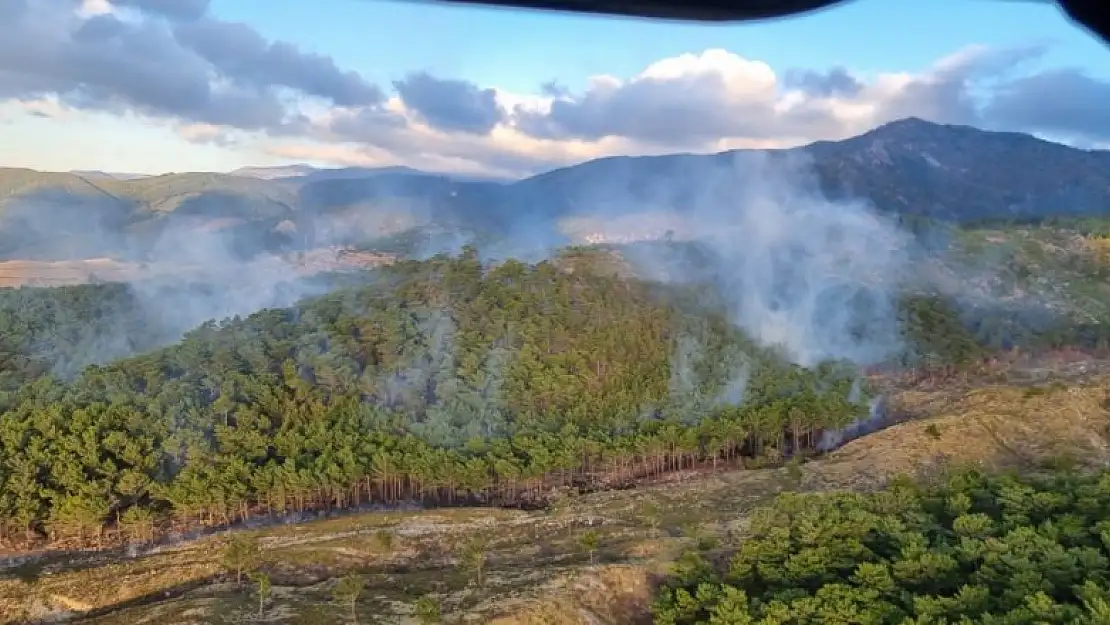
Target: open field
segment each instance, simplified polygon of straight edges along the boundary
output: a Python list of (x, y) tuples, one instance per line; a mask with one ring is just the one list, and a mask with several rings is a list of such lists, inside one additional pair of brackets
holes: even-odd
[[(51, 287), (100, 282), (126, 282), (146, 279), (173, 278), (187, 279), (202, 277), (220, 269), (207, 265), (127, 262), (106, 258), (65, 261), (39, 261), (17, 260), (0, 261), (0, 287), (41, 286)], [(269, 257), (250, 262), (261, 268), (272, 264), (275, 270), (287, 270), (296, 275), (305, 276), (323, 272), (370, 268), (390, 263), (394, 260), (394, 255), (334, 248), (320, 248), (284, 257)]]
[[(238, 586), (222, 564), (221, 555), (227, 536), (214, 536), (133, 557), (101, 554), (42, 561), (8, 570), (0, 582), (0, 622), (11, 623), (70, 617), (97, 624), (274, 622), (279, 623), (353, 623), (350, 609), (331, 598), (337, 578), (353, 573), (366, 585), (353, 613), (359, 622), (413, 622), (417, 601), (439, 604), (446, 622), (549, 623), (644, 623), (653, 581), (683, 549), (696, 542), (712, 550), (713, 537), (743, 531), (746, 514), (781, 491), (876, 487), (895, 475), (931, 472), (950, 464), (973, 463), (996, 469), (1065, 462), (1104, 467), (1110, 459), (1110, 414), (1105, 407), (1110, 377), (1093, 362), (1048, 370), (1033, 367), (1009, 373), (1009, 381), (900, 390), (891, 394), (891, 408), (913, 419), (852, 442), (827, 456), (802, 465), (711, 473), (675, 473), (663, 482), (639, 488), (569, 497), (547, 511), (463, 509), (369, 513), (245, 532), (258, 538), (261, 551), (259, 566), (272, 579), (273, 591), (259, 617), (258, 603), (246, 578)], [(481, 585), (474, 567), (467, 565), (467, 546), (485, 544), (486, 564)], [(587, 532), (596, 532), (596, 552), (589, 554)]]

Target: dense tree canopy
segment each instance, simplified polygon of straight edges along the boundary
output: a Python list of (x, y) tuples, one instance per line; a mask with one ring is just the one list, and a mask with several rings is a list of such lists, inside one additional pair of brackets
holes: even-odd
[[(746, 337), (703, 292), (563, 268), (556, 263), (483, 265), (471, 248), (458, 257), (402, 262), (297, 306), (204, 324), (173, 345), (151, 351), (165, 332), (135, 313), (126, 287), (116, 285), (8, 291), (0, 299), (0, 359), (0, 539), (42, 535), (96, 542), (109, 524), (114, 536), (146, 541), (161, 528), (228, 523), (253, 516), (411, 500), (446, 504), (461, 501), (513, 504), (539, 500), (550, 486), (606, 484), (651, 476), (665, 471), (746, 458), (772, 459), (817, 448), (823, 431), (842, 428), (868, 413), (868, 398), (854, 367), (834, 362), (803, 370)], [(902, 307), (908, 348), (901, 362), (926, 367), (973, 363), (992, 347), (1046, 340), (1045, 335), (1003, 327), (1005, 341), (983, 328), (993, 326), (937, 297), (913, 296)], [(64, 363), (99, 361), (71, 379)], [(107, 350), (101, 336), (128, 337), (128, 343)], [(113, 353), (147, 352), (111, 363)]]
[(989, 476), (975, 472), (958, 472), (942, 485), (927, 488), (904, 481), (885, 491), (869, 494), (786, 495), (754, 517), (749, 534), (724, 566), (714, 566), (696, 552), (685, 556), (653, 606), (658, 625), (706, 623), (767, 625), (848, 623), (905, 625), (984, 624), (998, 625), (1101, 624), (1110, 620), (1110, 472), (1095, 477), (1068, 473), (1037, 477)]
[(0, 392), (15, 390), (24, 382), (52, 373), (62, 376), (77, 372), (86, 365), (115, 359), (148, 350), (169, 338), (155, 320), (147, 319), (141, 315), (133, 293), (125, 284), (101, 284), (54, 288), (0, 289)]
[[(57, 287), (28, 287), (0, 290), (0, 393), (14, 390), (23, 384), (48, 374), (68, 380), (91, 364), (103, 364), (122, 358), (146, 352), (176, 341), (187, 327), (180, 326), (189, 315), (165, 315), (165, 302), (187, 302), (193, 297), (211, 300), (232, 296), (227, 292), (230, 287), (201, 281), (162, 280), (145, 282), (139, 292), (132, 285), (121, 283), (102, 283)], [(351, 284), (365, 283), (360, 274), (321, 274), (301, 285), (317, 291)]]
[(822, 429), (842, 427), (868, 411), (852, 369), (830, 363), (808, 372), (751, 343), (718, 313), (692, 310), (688, 296), (638, 282), (560, 270), (548, 262), (533, 266), (512, 261), (484, 268), (472, 252), (456, 257), (401, 263), (381, 272), (372, 284), (339, 290), (290, 309), (265, 310), (246, 318), (206, 323), (169, 348), (87, 369), (71, 382), (43, 376), (4, 396), (0, 421), (0, 519), (9, 538), (28, 530), (97, 541), (105, 523), (117, 519), (133, 539), (149, 536), (156, 518), (167, 514), (180, 523), (227, 523), (252, 515), (413, 499), (447, 503), (461, 499), (510, 503), (532, 498), (551, 485), (628, 479), (684, 467), (810, 447)]

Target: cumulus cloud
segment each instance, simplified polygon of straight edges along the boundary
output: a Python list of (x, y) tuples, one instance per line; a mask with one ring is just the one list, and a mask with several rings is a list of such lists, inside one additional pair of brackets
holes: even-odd
[(252, 139), (276, 154), (318, 154), (337, 164), (383, 163), (516, 176), (605, 155), (782, 147), (850, 136), (895, 119), (914, 116), (934, 121), (1049, 134), (1090, 146), (1110, 141), (1110, 84), (1069, 68), (1031, 74), (1028, 63), (1042, 56), (1046, 47), (1035, 45), (1001, 49), (975, 45), (956, 51), (918, 73), (893, 72), (865, 76), (849, 67), (780, 68), (718, 48), (658, 60), (632, 76), (595, 75), (582, 90), (573, 91), (556, 80), (536, 85), (535, 93), (509, 93), (495, 85), (479, 85), (465, 79), (413, 72), (395, 78), (389, 85), (377, 85), (325, 55), (269, 38), (250, 25), (220, 20), (209, 12), (209, 0), (3, 0), (0, 4), (0, 101), (51, 102), (59, 110), (85, 110), (134, 115), (172, 124), (188, 140), (235, 146)]
[[(874, 100), (876, 121), (880, 122), (914, 116), (936, 122), (975, 125), (992, 125), (990, 119), (984, 116), (981, 106), (976, 100), (975, 93), (979, 87), (991, 88), (1017, 71), (1025, 64), (1042, 56), (1047, 50), (1044, 46), (1035, 45), (998, 49), (977, 45), (973, 45), (941, 58), (923, 75), (893, 80), (894, 88), (886, 92), (868, 93)], [(1049, 94), (1039, 94), (1036, 99), (1042, 100)]]
[(1066, 136), (1079, 143), (1095, 143), (1110, 142), (1110, 82), (1096, 80), (1077, 69), (1051, 71), (1018, 79), (1002, 85), (985, 112), (985, 117), (1000, 127), (1022, 128), (1044, 133)]
[(506, 117), (497, 99), (496, 90), (482, 89), (469, 81), (436, 79), (425, 72), (413, 73), (394, 84), (405, 106), (432, 127), (450, 132), (455, 131), (476, 134), (487, 134)]
[(127, 112), (254, 130), (278, 129), (293, 121), (273, 88), (255, 88), (233, 82), (213, 83), (211, 65), (193, 51), (176, 43), (171, 23), (154, 19), (127, 20), (110, 12), (85, 15), (68, 0), (7, 0), (0, 21), (0, 96), (25, 100), (54, 95), (68, 106), (122, 113)]
[(176, 41), (197, 54), (206, 61), (223, 77), (241, 86), (263, 91), (276, 87), (287, 87), (308, 95), (324, 98), (340, 106), (363, 106), (380, 104), (384, 96), (379, 88), (367, 82), (354, 71), (341, 71), (332, 59), (321, 55), (302, 52), (295, 45), (285, 42), (270, 42), (247, 24), (225, 22), (206, 18), (175, 25), (173, 35)]
[(109, 0), (111, 4), (121, 7), (131, 7), (147, 13), (163, 16), (172, 19), (184, 21), (198, 19), (206, 14), (209, 6), (209, 0)]
[(789, 70), (785, 75), (784, 79), (787, 86), (796, 88), (808, 94), (820, 97), (843, 96), (852, 97), (858, 95), (864, 86), (862, 82), (854, 76), (844, 67), (835, 67), (823, 72), (810, 70)]
[(765, 136), (766, 123), (774, 114), (777, 79), (773, 70), (765, 63), (743, 59), (724, 50), (711, 50), (699, 55), (688, 54), (657, 62), (632, 79), (624, 81), (612, 76), (597, 76), (585, 93), (554, 99), (547, 111), (517, 110), (517, 126), (528, 135), (551, 139), (575, 138), (593, 140), (608, 136), (623, 136), (664, 145), (705, 141), (728, 136)]
[(920, 117), (939, 122), (975, 124), (983, 121), (973, 94), (980, 82), (1001, 77), (1044, 52), (1041, 46), (999, 50), (973, 45), (938, 61), (923, 74), (882, 74), (867, 83), (843, 67), (821, 72), (810, 70), (787, 71), (781, 78), (767, 65), (718, 49), (661, 60), (627, 81), (607, 76), (597, 77), (584, 93), (557, 96), (546, 111), (517, 110), (517, 128), (533, 136), (553, 139), (621, 136), (662, 146), (696, 148), (724, 138), (765, 139), (780, 137), (803, 140), (838, 138), (899, 118)]

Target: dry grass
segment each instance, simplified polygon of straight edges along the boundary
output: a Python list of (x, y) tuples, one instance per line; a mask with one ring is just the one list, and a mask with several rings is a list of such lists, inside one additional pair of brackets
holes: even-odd
[(83, 612), (113, 605), (124, 604), (162, 592), (203, 583), (218, 572), (218, 540), (208, 539), (180, 548), (166, 550), (138, 558), (104, 562), (99, 559), (80, 560), (38, 568), (26, 567), (9, 577), (0, 577), (0, 622), (15, 622), (33, 617), (36, 610)]
[(847, 444), (820, 462), (806, 465), (807, 480), (813, 480), (821, 487), (874, 486), (897, 474), (914, 472), (946, 463), (977, 463), (989, 468), (1019, 467), (1039, 464), (1059, 457), (1069, 457), (1091, 466), (1105, 466), (1110, 458), (1110, 447), (1106, 438), (1110, 422), (1110, 413), (1104, 405), (1110, 385), (1110, 376), (1103, 375), (1077, 385), (1051, 384), (1043, 386), (993, 386), (958, 392), (946, 389), (931, 391), (906, 391), (895, 397), (891, 406), (896, 410), (920, 417)]
[(97, 280), (110, 281), (120, 281), (132, 279), (138, 270), (138, 265), (107, 259), (89, 259), (74, 261), (0, 261), (0, 287), (39, 286), (57, 286), (87, 283)]
[[(593, 622), (628, 622), (615, 620), (647, 596), (641, 578), (659, 572), (691, 542), (685, 535), (695, 526), (710, 532), (784, 488), (776, 471), (748, 471), (705, 476), (678, 476), (669, 482), (634, 491), (596, 493), (572, 499), (561, 513), (476, 509), (373, 513), (255, 531), (263, 550), (263, 567), (276, 584), (265, 622), (278, 621), (278, 615), (320, 612), (330, 624), (343, 613), (330, 599), (330, 579), (354, 571), (368, 584), (358, 612), (381, 622), (406, 622), (415, 601), (424, 595), (438, 597), (451, 618), (484, 623), (493, 617), (545, 612), (544, 602), (561, 606), (570, 596)], [(130, 625), (134, 623), (238, 622), (255, 611), (248, 587), (229, 584), (219, 565), (221, 537), (213, 537), (147, 556), (113, 561), (99, 555), (45, 568), (36, 576), (0, 578), (0, 623), (38, 616), (122, 607), (90, 621), (103, 625)], [(487, 583), (479, 589), (459, 562), (460, 547), (476, 535), (489, 541)], [(579, 540), (589, 528), (601, 537), (594, 567)], [(640, 511), (647, 500), (664, 511), (655, 522), (643, 517)], [(184, 596), (162, 597), (163, 592), (184, 589)], [(123, 607), (138, 598), (149, 604)], [(382, 534), (391, 535), (385, 546)]]
[(1084, 240), (1089, 251), (1097, 262), (1104, 263), (1110, 263), (1110, 238), (1094, 237), (1086, 237)]
[(627, 565), (610, 565), (590, 567), (558, 580), (548, 587), (555, 598), (525, 601), (510, 613), (489, 619), (490, 625), (594, 625), (607, 624), (618, 625), (650, 622), (648, 610), (652, 596), (652, 581), (650, 572), (641, 566)]
[[(0, 288), (16, 288), (22, 286), (62, 286), (83, 284), (93, 282), (119, 282), (161, 277), (203, 278), (214, 270), (212, 266), (162, 263), (133, 263), (104, 258), (63, 261), (39, 261), (17, 260), (0, 261)], [(355, 251), (336, 248), (320, 248), (293, 255), (286, 259), (271, 258), (255, 262), (286, 263), (289, 271), (305, 276), (323, 272), (374, 268), (392, 263), (395, 259), (394, 255)], [(198, 226), (198, 230), (228, 227), (227, 220), (212, 220)]]

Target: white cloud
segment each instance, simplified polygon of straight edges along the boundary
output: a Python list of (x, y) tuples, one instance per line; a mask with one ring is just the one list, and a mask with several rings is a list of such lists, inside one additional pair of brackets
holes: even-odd
[(16, 109), (26, 114), (44, 118), (57, 119), (67, 118), (72, 119), (75, 115), (75, 110), (62, 103), (55, 97), (49, 96), (28, 100), (17, 100), (12, 103)]
[(227, 128), (211, 124), (201, 123), (188, 123), (177, 126), (177, 132), (180, 137), (190, 142), (205, 143), (214, 143), (218, 145), (230, 145), (234, 143)]
[[(632, 76), (595, 75), (578, 94), (550, 84), (526, 94), (418, 72), (396, 77), (392, 85), (375, 85), (326, 56), (303, 52), (290, 43), (269, 40), (248, 25), (223, 22), (207, 13), (207, 0), (183, 0), (175, 4), (145, 0), (83, 0), (76, 11), (72, 0), (9, 0), (0, 7), (0, 101), (19, 102), (27, 114), (55, 117), (76, 109), (131, 117), (174, 128), (181, 140), (269, 154), (273, 157), (365, 165), (397, 165), (516, 176), (606, 155), (787, 147), (817, 140), (845, 138), (894, 119), (915, 116), (935, 121), (1058, 134), (1088, 145), (1106, 140), (1105, 98), (1110, 86), (1073, 71), (1012, 78), (1024, 62), (1044, 52), (1043, 46), (997, 49), (976, 45), (952, 52), (918, 75), (893, 70), (866, 79), (842, 66), (819, 71), (780, 68), (719, 48), (659, 59)], [(1054, 102), (1055, 94), (1067, 94), (1068, 103)]]
[(109, 0), (82, 0), (77, 10), (78, 15), (85, 17), (107, 14), (113, 12), (113, 6)]
[(661, 59), (629, 79), (600, 74), (591, 78), (585, 91), (575, 94), (551, 88), (537, 93), (513, 93), (496, 89), (496, 103), (508, 114), (486, 134), (464, 134), (436, 128), (411, 113), (403, 99), (395, 96), (369, 116), (365, 109), (349, 108), (315, 124), (316, 140), (360, 145), (343, 149), (343, 163), (362, 163), (365, 150), (373, 150), (373, 162), (402, 162), (416, 167), (428, 162), (455, 163), (471, 172), (477, 166), (492, 174), (522, 174), (602, 156), (620, 154), (654, 154), (677, 151), (710, 152), (742, 148), (781, 148), (851, 136), (895, 119), (916, 116), (940, 122), (993, 125), (974, 104), (970, 93), (980, 79), (997, 79), (1038, 53), (1037, 48), (1000, 50), (971, 45), (942, 58), (922, 73), (891, 72), (864, 79), (843, 68), (835, 68), (824, 74), (812, 72), (796, 84), (780, 76), (767, 64), (718, 49)]

